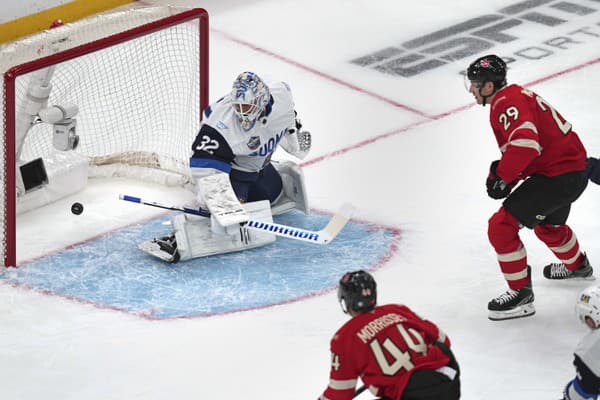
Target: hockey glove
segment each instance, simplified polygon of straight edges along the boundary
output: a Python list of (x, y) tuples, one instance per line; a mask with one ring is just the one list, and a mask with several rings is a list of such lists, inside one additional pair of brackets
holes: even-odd
[(281, 147), (290, 154), (300, 159), (304, 159), (310, 150), (312, 144), (312, 140), (310, 132), (301, 130), (302, 124), (298, 118), (296, 118), (294, 126), (287, 129), (287, 135), (284, 136), (281, 142)]
[(489, 174), (486, 180), (486, 184), (488, 196), (494, 199), (501, 199), (507, 197), (511, 192), (512, 188), (515, 184), (508, 184), (496, 175), (496, 170), (498, 165), (500, 161), (496, 160), (491, 163), (490, 168)]
[[(299, 148), (300, 152), (306, 154), (310, 151), (312, 143), (311, 133), (307, 131), (302, 131), (302, 124), (299, 118), (295, 118), (295, 125), (298, 139)], [(302, 158), (304, 157), (299, 157)]]
[(589, 157), (587, 160), (586, 170), (586, 174), (589, 180), (596, 184), (600, 185), (600, 160), (592, 157)]

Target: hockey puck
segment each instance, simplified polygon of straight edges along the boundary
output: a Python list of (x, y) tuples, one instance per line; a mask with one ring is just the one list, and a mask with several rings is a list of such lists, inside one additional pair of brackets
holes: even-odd
[(83, 206), (81, 203), (77, 202), (76, 202), (72, 204), (71, 208), (71, 212), (76, 215), (80, 215), (83, 211)]

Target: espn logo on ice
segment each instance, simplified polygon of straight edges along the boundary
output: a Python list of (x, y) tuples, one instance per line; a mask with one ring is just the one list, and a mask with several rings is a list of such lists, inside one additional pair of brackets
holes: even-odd
[[(593, 41), (600, 41), (600, 18), (596, 21), (587, 21), (597, 16), (600, 5), (600, 0), (580, 0), (566, 1), (544, 0), (528, 0), (500, 9), (497, 13), (482, 15), (402, 43), (388, 47), (350, 61), (353, 64), (372, 69), (383, 73), (404, 77), (412, 77), (427, 71), (435, 69), (458, 60), (470, 59), (475, 55), (493, 51), (494, 47), (525, 39), (529, 41), (533, 39), (538, 42), (508, 50), (509, 55), (504, 54), (508, 47), (502, 46), (502, 56), (508, 63), (517, 59), (538, 60), (559, 52), (569, 50)], [(576, 18), (593, 25), (574, 28), (572, 24)], [(559, 31), (564, 26), (564, 32)]]

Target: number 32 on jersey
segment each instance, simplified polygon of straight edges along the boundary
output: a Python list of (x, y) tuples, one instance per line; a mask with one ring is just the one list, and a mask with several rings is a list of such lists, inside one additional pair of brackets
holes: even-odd
[(196, 147), (196, 150), (204, 151), (210, 154), (213, 154), (215, 150), (219, 149), (219, 143), (217, 140), (213, 139), (206, 135), (203, 135), (200, 142)]

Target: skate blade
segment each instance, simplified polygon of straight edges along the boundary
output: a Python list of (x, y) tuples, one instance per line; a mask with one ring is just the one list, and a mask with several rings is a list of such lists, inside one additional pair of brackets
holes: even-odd
[(160, 246), (152, 238), (151, 240), (147, 240), (137, 245), (138, 249), (139, 249), (147, 253), (164, 261), (171, 263), (174, 259), (173, 255), (170, 254), (160, 249)]
[(529, 304), (522, 305), (510, 310), (504, 311), (491, 311), (490, 309), (488, 318), (493, 321), (499, 321), (503, 320), (521, 318), (531, 316), (535, 314), (535, 309), (533, 303), (527, 303)]
[(593, 275), (591, 275), (587, 277), (579, 277), (561, 278), (563, 279), (555, 278), (545, 278), (551, 281), (573, 281), (577, 282), (586, 281), (592, 281), (596, 280), (596, 277)]

